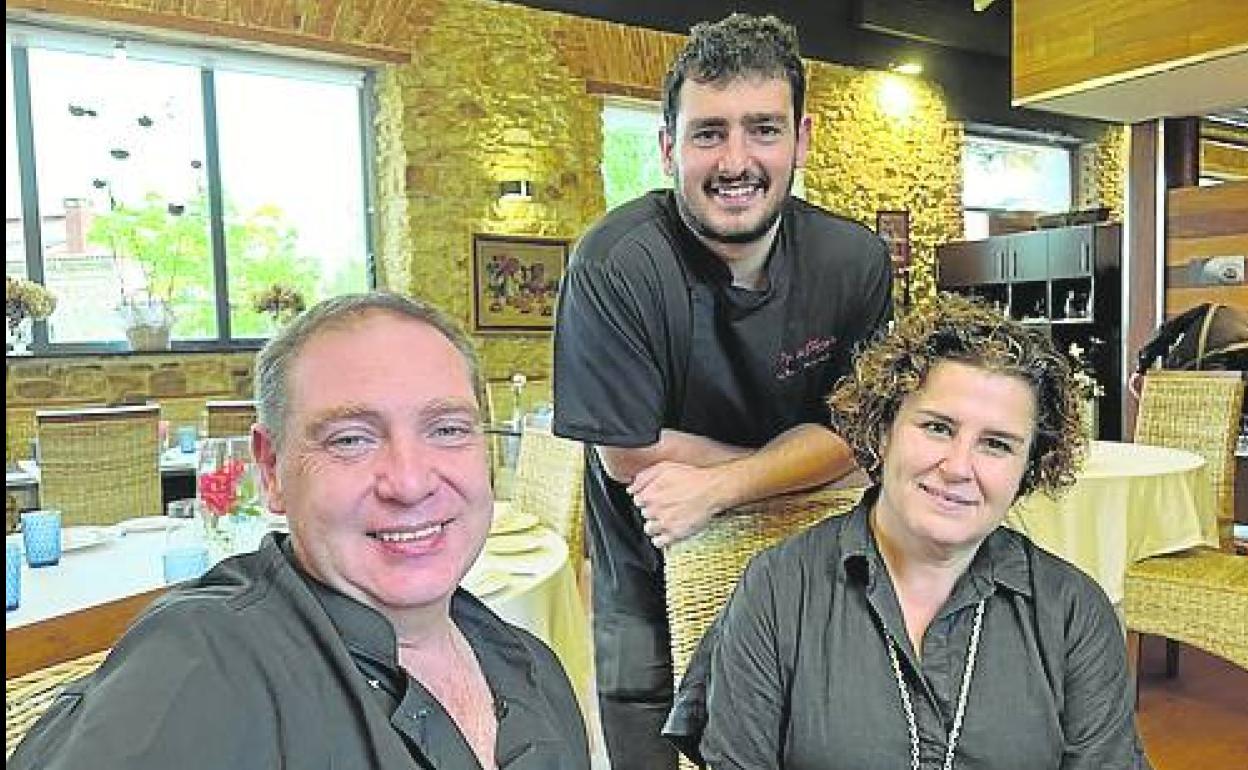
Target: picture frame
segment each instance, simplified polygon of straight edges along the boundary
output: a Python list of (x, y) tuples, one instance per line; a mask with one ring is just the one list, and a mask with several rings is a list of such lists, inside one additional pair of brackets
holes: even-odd
[(907, 210), (878, 210), (876, 217), (876, 233), (887, 244), (895, 273), (910, 267), (910, 249), (909, 216)]
[(559, 286), (567, 266), (571, 241), (563, 239), (486, 234), (473, 234), (472, 274), (474, 331), (481, 333), (551, 332), (554, 327), (554, 308)]

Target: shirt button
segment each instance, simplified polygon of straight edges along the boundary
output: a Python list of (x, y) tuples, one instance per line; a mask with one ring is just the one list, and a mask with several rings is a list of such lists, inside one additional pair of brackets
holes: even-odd
[(413, 712), (409, 716), (414, 719), (424, 719), (428, 717), (431, 713), (429, 707), (422, 707)]

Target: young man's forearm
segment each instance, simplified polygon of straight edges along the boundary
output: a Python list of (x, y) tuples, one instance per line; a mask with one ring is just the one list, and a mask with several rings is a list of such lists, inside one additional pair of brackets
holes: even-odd
[(851, 450), (841, 438), (823, 426), (814, 424), (800, 424), (779, 435), (754, 452), (719, 466), (721, 483), (720, 510), (734, 507), (777, 495), (820, 486), (844, 477), (857, 468)]
[(694, 434), (665, 428), (655, 443), (644, 447), (630, 448), (599, 446), (595, 448), (609, 476), (617, 482), (628, 485), (639, 472), (660, 462), (667, 461), (680, 463), (697, 467), (705, 467), (719, 465), (749, 456), (754, 450), (728, 444)]
[(845, 442), (825, 427), (813, 424), (801, 424), (790, 429), (756, 450), (731, 445), (693, 434), (672, 430), (663, 430), (655, 444), (640, 448), (596, 447), (609, 475), (620, 483), (628, 484), (643, 470), (664, 461), (718, 470), (723, 486), (720, 496), (723, 509), (788, 492), (814, 487), (841, 478), (856, 468), (851, 452)]

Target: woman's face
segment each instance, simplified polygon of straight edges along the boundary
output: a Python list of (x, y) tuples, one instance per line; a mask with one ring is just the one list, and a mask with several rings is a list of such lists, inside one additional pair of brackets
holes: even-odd
[(945, 361), (932, 368), (922, 388), (906, 397), (881, 444), (881, 492), (872, 516), (877, 536), (908, 553), (924, 553), (935, 559), (968, 558), (1003, 519), (1014, 500), (1023, 477), (1035, 431), (1037, 403), (1030, 385), (1018, 377), (991, 372), (971, 365)]

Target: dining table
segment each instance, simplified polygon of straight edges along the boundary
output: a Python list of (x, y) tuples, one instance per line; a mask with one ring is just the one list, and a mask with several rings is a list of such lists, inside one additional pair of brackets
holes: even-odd
[(1130, 565), (1148, 557), (1201, 546), (1218, 547), (1218, 534), (1215, 501), (1204, 458), (1190, 451), (1134, 443), (1095, 441), (1077, 474), (1075, 484), (1054, 499), (1039, 491), (1017, 501), (1007, 514), (1004, 524), (1026, 535), (1038, 545), (1074, 564), (1097, 582), (1116, 606), (1122, 602), (1126, 571)]
[[(111, 526), (64, 527), (63, 552), (58, 565), (32, 568), (22, 563), (20, 607), (6, 613), (6, 679), (112, 646), (139, 613), (167, 589), (161, 559), (172, 529), (183, 527), (201, 528), (200, 521), (159, 516), (130, 519)], [(514, 519), (500, 523), (487, 539), (482, 552), (461, 583), (501, 617), (539, 637), (551, 647), (562, 662), (583, 704), (587, 704), (591, 677), (591, 654), (588, 622), (564, 539), (534, 519)], [(213, 546), (210, 563), (228, 556)], [(274, 517), (269, 521), (274, 529), (283, 529), (285, 521)]]

